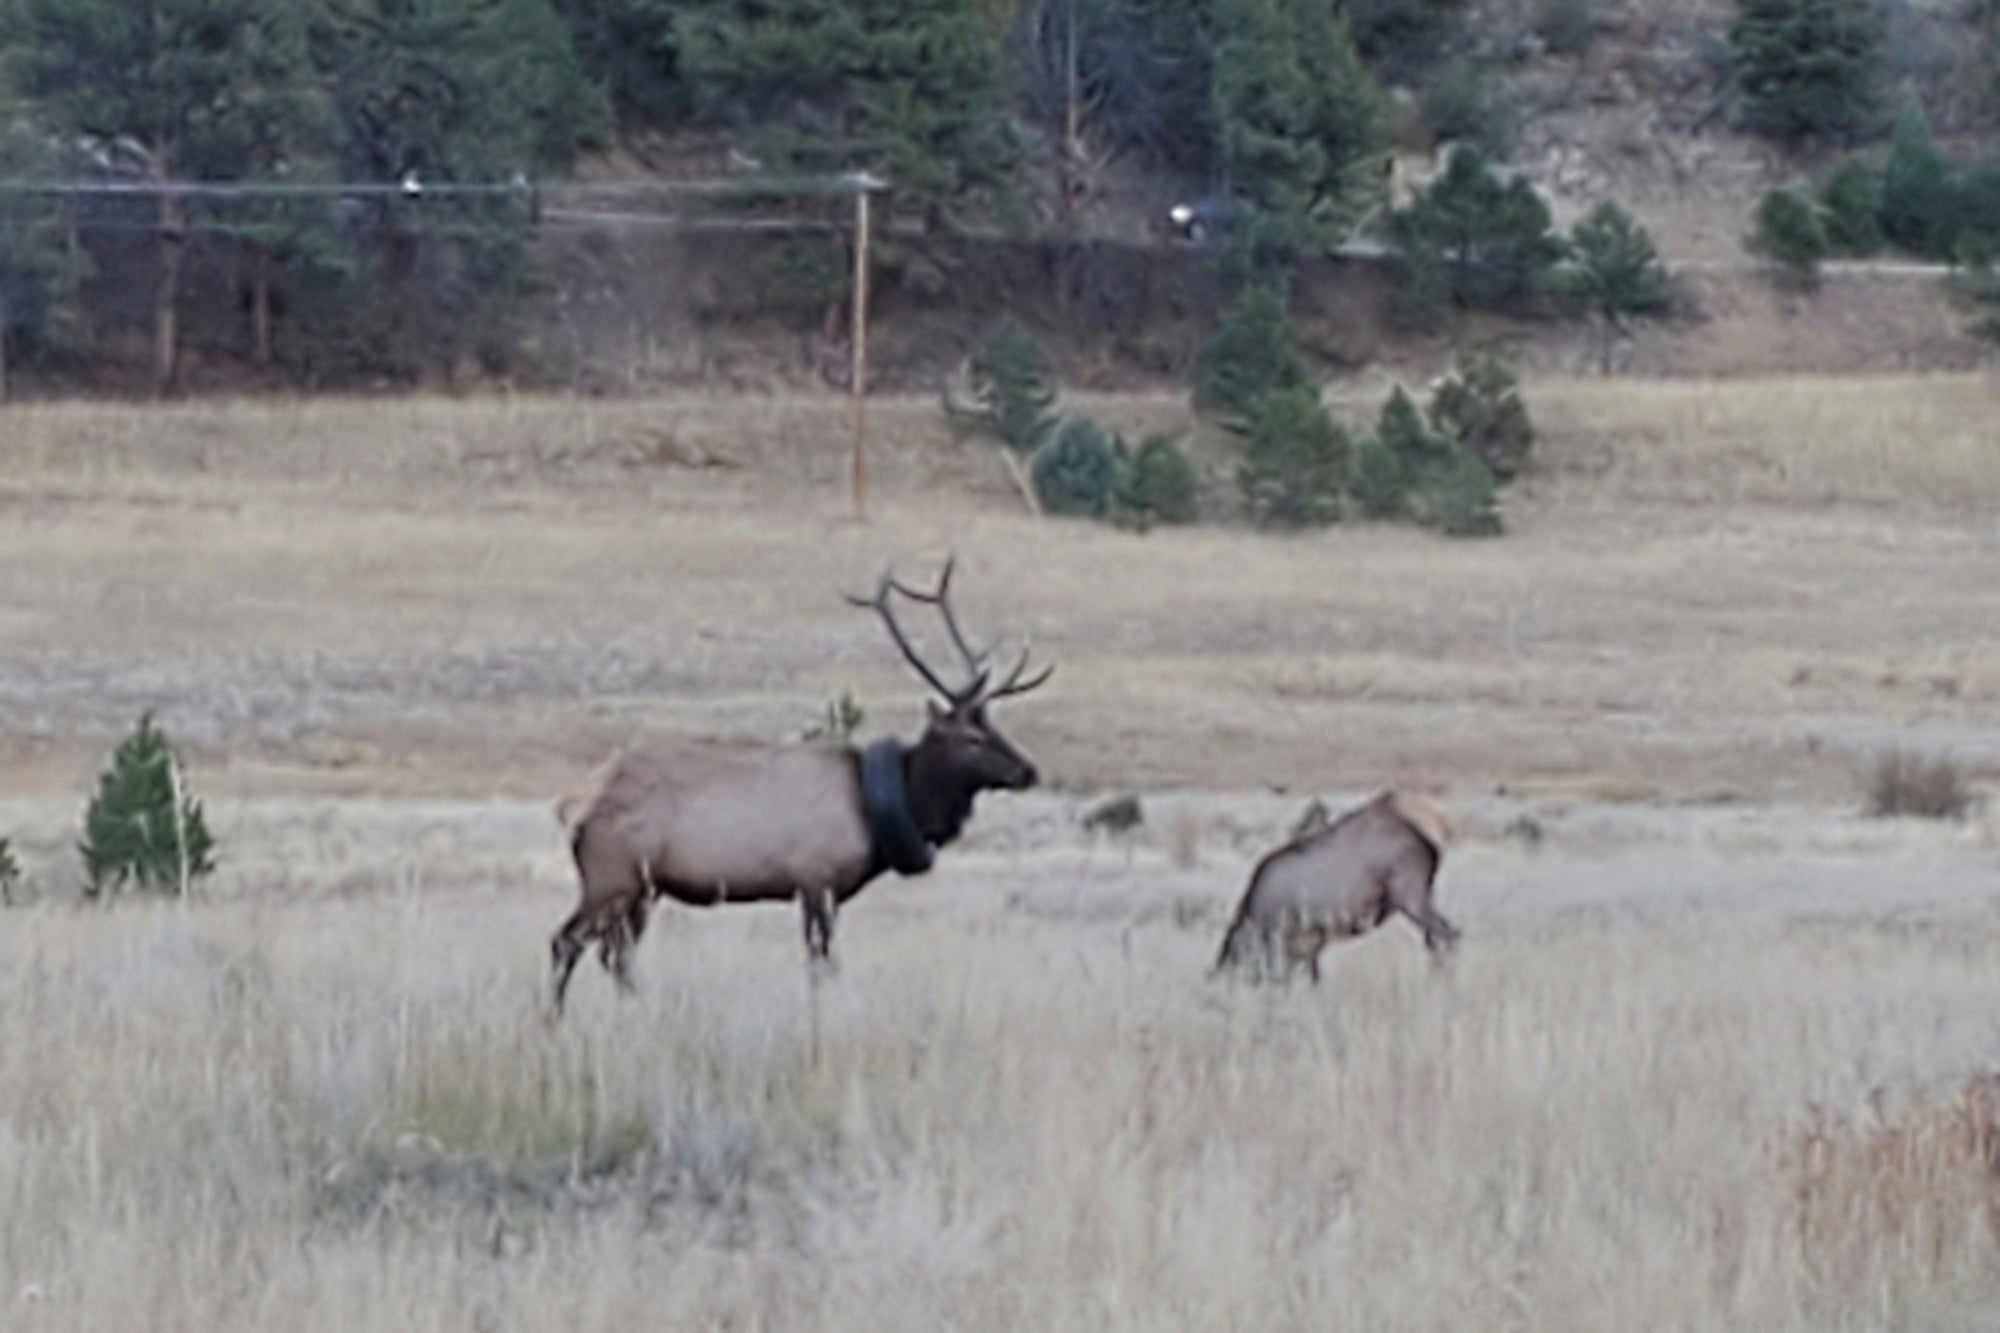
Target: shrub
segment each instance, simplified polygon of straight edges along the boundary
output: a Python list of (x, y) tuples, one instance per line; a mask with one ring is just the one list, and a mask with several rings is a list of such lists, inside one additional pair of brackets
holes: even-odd
[(1773, 189), (1760, 200), (1750, 247), (1776, 264), (1782, 281), (1804, 290), (1818, 286), (1820, 263), (1828, 251), (1828, 239), (1823, 225), (1812, 203), (1791, 189)]
[(1594, 24), (1588, 0), (1541, 0), (1535, 16), (1535, 26), (1548, 51), (1560, 55), (1579, 55), (1588, 49), (1594, 34)]
[(946, 389), (944, 408), (947, 417), (960, 432), (986, 432), (1020, 453), (1033, 453), (1055, 422), (1052, 410), (1057, 394), (1052, 364), (1048, 354), (1024, 326), (1010, 316), (996, 326), (968, 358), (955, 384)]
[(1070, 417), (1059, 423), (1032, 457), (1029, 469), (1037, 495), (1047, 513), (1104, 517), (1110, 514), (1118, 490), (1120, 465), (1117, 441), (1104, 429), (1088, 418)]
[(1910, 815), (1942, 819), (1961, 819), (1971, 806), (1973, 797), (1962, 768), (1946, 757), (1924, 758), (1893, 748), (1878, 759), (1869, 780), (1869, 813), (1881, 817)]
[(1436, 385), (1428, 411), (1430, 425), (1447, 439), (1480, 461), (1498, 482), (1513, 479), (1524, 467), (1534, 444), (1534, 430), (1514, 372), (1499, 354), (1490, 351), (1460, 355), (1453, 372)]
[(865, 710), (849, 690), (843, 690), (839, 697), (828, 702), (819, 720), (803, 732), (802, 739), (808, 742), (824, 740), (844, 744), (853, 740), (866, 720)]
[(1743, 123), (1754, 132), (1787, 141), (1832, 133), (1850, 133), (1865, 126), (1877, 106), (1877, 70), (1883, 31), (1876, 0), (1743, 0), (1729, 33), (1733, 65), (1741, 88)]
[(1198, 515), (1198, 479), (1193, 465), (1174, 439), (1160, 434), (1148, 438), (1134, 451), (1120, 455), (1113, 515), (1119, 522), (1144, 529), (1156, 523), (1177, 524), (1193, 522)]
[(1820, 198), (1829, 250), (1853, 255), (1870, 256), (1880, 250), (1884, 241), (1881, 219), (1883, 199), (1883, 178), (1881, 173), (1858, 158), (1850, 158), (1839, 167), (1823, 187)]
[(1253, 521), (1268, 527), (1302, 527), (1328, 524), (1339, 517), (1353, 447), (1343, 430), (1330, 418), (1313, 388), (1301, 386), (1273, 391), (1256, 402), (1251, 409), (1244, 461), (1238, 475)]
[(21, 876), (20, 867), (13, 853), (8, 839), (0, 837), (0, 904), (11, 904)]
[(92, 897), (122, 889), (128, 882), (137, 888), (170, 893), (185, 892), (194, 880), (213, 871), (212, 842), (199, 804), (186, 796), (180, 780), (180, 767), (167, 739), (147, 713), (114, 753), (111, 765), (101, 776), (98, 791), (86, 810), (82, 850), (87, 874), (86, 895)]
[(1285, 298), (1276, 284), (1260, 282), (1247, 285), (1221, 316), (1218, 327), (1201, 352), (1195, 370), (1193, 401), (1197, 411), (1239, 418), (1247, 416), (1254, 405), (1272, 393), (1304, 387), (1310, 382), (1307, 369), (1295, 346), (1287, 324)]

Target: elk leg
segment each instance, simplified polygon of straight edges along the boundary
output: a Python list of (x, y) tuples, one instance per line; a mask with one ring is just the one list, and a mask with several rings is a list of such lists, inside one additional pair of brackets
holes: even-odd
[(600, 942), (600, 959), (622, 993), (637, 993), (630, 974), (630, 956), (644, 930), (647, 917), (647, 903), (643, 894), (634, 898), (623, 911), (611, 919)]
[(1396, 910), (1413, 922), (1423, 933), (1426, 947), (1435, 954), (1448, 949), (1459, 939), (1460, 931), (1438, 911), (1433, 904), (1430, 877), (1412, 872), (1396, 872), (1388, 885), (1389, 900)]
[(815, 963), (830, 963), (830, 951), (837, 908), (832, 890), (823, 887), (799, 890), (802, 913), (802, 924), (809, 961)]
[(577, 963), (589, 945), (588, 917), (585, 909), (579, 908), (552, 937), (551, 944), (553, 987), (552, 1017), (559, 1017), (562, 1012), (566, 989)]

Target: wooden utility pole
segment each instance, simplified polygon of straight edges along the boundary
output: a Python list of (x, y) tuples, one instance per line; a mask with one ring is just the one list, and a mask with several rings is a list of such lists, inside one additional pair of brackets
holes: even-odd
[(861, 519), (866, 517), (866, 419), (867, 317), (869, 267), (871, 190), (879, 184), (863, 173), (854, 177), (856, 203), (851, 344), (852, 361), (851, 380), (854, 426), (851, 474), (852, 503), (855, 517)]

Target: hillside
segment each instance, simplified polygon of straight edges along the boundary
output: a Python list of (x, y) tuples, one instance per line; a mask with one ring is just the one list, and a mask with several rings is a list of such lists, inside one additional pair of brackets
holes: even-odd
[[(1531, 178), (1564, 228), (1601, 201), (1614, 199), (1644, 223), (1677, 279), (1672, 315), (1643, 323), (1612, 354), (1617, 370), (1644, 375), (1753, 375), (1969, 368), (1991, 354), (1935, 272), (1893, 262), (1829, 265), (1825, 285), (1810, 295), (1780, 290), (1743, 245), (1758, 198), (1773, 187), (1824, 179), (1847, 145), (1790, 150), (1737, 129), (1726, 31), (1735, 6), (1722, 0), (1591, 4), (1588, 45), (1562, 55), (1542, 37), (1550, 0), (1484, 0), (1467, 8), (1450, 53), (1388, 90), (1397, 118), (1396, 190), (1403, 195), (1429, 178), (1442, 143), (1424, 121), (1425, 84), (1454, 59), (1475, 61), (1500, 122), (1505, 166)], [(1005, 313), (1019, 317), (1058, 353), (1066, 378), (1083, 388), (1159, 388), (1184, 380), (1221, 293), (1201, 253), (1173, 236), (1167, 210), (1199, 184), (1126, 157), (1105, 160), (1073, 222), (1077, 240), (948, 242), (891, 237), (878, 252), (871, 376), (884, 389), (933, 390), (984, 331)], [(844, 324), (810, 314), (788, 319), (746, 308), (744, 277), (767, 260), (771, 239), (696, 233), (639, 235), (629, 231), (555, 240), (549, 252), (567, 296), (550, 339), (573, 350), (585, 385), (605, 392), (689, 382), (736, 389), (844, 381)], [(1560, 373), (1596, 369), (1601, 351), (1595, 330), (1573, 321), (1462, 316), (1442, 334), (1410, 335), (1390, 318), (1394, 277), (1385, 261), (1308, 263), (1296, 287), (1297, 334), (1322, 373), (1427, 373), (1467, 340), (1501, 339), (1529, 366)], [(1885, 105), (1919, 94), (1942, 147), (1958, 161), (1989, 161), (2000, 144), (1988, 19), (1973, 5), (1894, 3), (1885, 6)], [(698, 175), (727, 169), (731, 144), (706, 135), (603, 159), (590, 168), (601, 177)], [(1042, 201), (1056, 194), (1054, 154), (1046, 151), (1029, 178)], [(1884, 152), (1884, 125), (1855, 145), (1863, 154)]]
[[(571, 155), (546, 160), (518, 193), (491, 171), (437, 194), (389, 158), (347, 175), (297, 241), (259, 242), (267, 223), (222, 199), (198, 202), (179, 250), (130, 165), (64, 166), (129, 193), (42, 215), (38, 283), (70, 274), (75, 291), (34, 290), (11, 307), (42, 325), (12, 334), (16, 390), (27, 394), (261, 388), (553, 387), (614, 394), (668, 387), (776, 389), (846, 382), (847, 203), (740, 193), (771, 176), (774, 144), (817, 123), (780, 93), (723, 82), (723, 109), (696, 110), (698, 76), (616, 33), (597, 32), (604, 130), (576, 129)], [(1609, 200), (1641, 221), (1678, 279), (1673, 310), (1615, 346), (1610, 367), (1642, 375), (1844, 372), (1970, 367), (1988, 353), (1933, 272), (1896, 264), (1835, 266), (1811, 295), (1778, 291), (1743, 245), (1760, 196), (1783, 184), (1818, 185), (1850, 151), (1881, 161), (1894, 109), (1914, 93), (1953, 163), (1992, 163), (2000, 149), (1994, 18), (1985, 3), (1885, 0), (1874, 80), (1878, 106), (1852, 135), (1789, 147), (1747, 134), (1730, 51), (1730, 0), (1347, 0), (1365, 67), (1345, 66), (1351, 87), (1377, 82), (1389, 108), (1388, 204), (1407, 202), (1457, 144), (1476, 139), (1505, 173), (1533, 182), (1561, 230)], [(871, 381), (882, 389), (931, 392), (1003, 313), (1021, 318), (1057, 353), (1066, 381), (1092, 389), (1180, 386), (1226, 292), (1209, 254), (1168, 223), (1174, 204), (1215, 198), (1229, 170), (1207, 91), (1163, 88), (1150, 137), (1086, 117), (1072, 134), (1020, 32), (1058, 6), (990, 5), (997, 60), (978, 124), (1016, 138), (1022, 160), (964, 214), (912, 165), (876, 230)], [(1391, 317), (1396, 281), (1379, 203), (1338, 258), (1304, 262), (1294, 284), (1297, 336), (1324, 377), (1371, 368), (1422, 374), (1467, 341), (1499, 339), (1539, 370), (1595, 371), (1603, 355), (1597, 333), (1579, 321), (1458, 314), (1442, 330), (1414, 336)], [(674, 93), (670, 110), (631, 105), (633, 67)], [(179, 290), (178, 349), (161, 360), (161, 290)], [(838, 138), (818, 162), (875, 162), (882, 145)], [(923, 117), (973, 116), (936, 89), (914, 97)], [(859, 66), (825, 76), (833, 103), (861, 97)], [(362, 97), (345, 130), (376, 123), (364, 93), (335, 87), (325, 95)], [(957, 130), (922, 143), (953, 171)], [(1212, 31), (1187, 48), (1202, 62), (1223, 58)], [(1379, 136), (1343, 169), (1375, 171)], [(592, 5), (556, 5), (582, 36)], [(1189, 81), (1163, 64), (1132, 83)], [(159, 281), (171, 250), (179, 283)], [(1223, 21), (1192, 0), (1177, 10)], [(482, 216), (479, 192), (505, 195)], [(805, 79), (793, 61), (775, 82)], [(425, 153), (466, 150), (441, 139)]]

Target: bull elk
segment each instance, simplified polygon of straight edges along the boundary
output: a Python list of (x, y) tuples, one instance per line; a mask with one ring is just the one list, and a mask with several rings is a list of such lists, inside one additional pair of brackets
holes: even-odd
[[(908, 664), (941, 698), (929, 702), (927, 727), (913, 744), (887, 737), (860, 749), (844, 744), (749, 745), (690, 740), (617, 756), (601, 768), (586, 790), (558, 804), (580, 878), (581, 903), (551, 939), (555, 1015), (579, 958), (593, 944), (620, 989), (630, 990), (629, 955), (643, 933), (650, 904), (662, 895), (694, 907), (796, 899), (800, 904), (809, 966), (828, 963), (839, 907), (887, 869), (912, 876), (929, 870), (936, 850), (956, 840), (982, 790), (1024, 790), (1038, 782), (1036, 767), (993, 726), (989, 705), (1037, 688), (1051, 677), (1053, 666), (1027, 676), (1031, 650), (1024, 648), (1003, 677), (994, 675), (994, 648), (976, 650), (962, 631), (949, 598), (953, 561), (947, 560), (933, 589), (912, 588), (885, 571), (871, 597), (844, 594), (853, 605), (875, 611)], [(967, 676), (955, 686), (926, 661), (897, 619), (894, 597), (937, 609)]]
[(1435, 954), (1450, 947), (1460, 933), (1433, 905), (1433, 882), (1451, 832), (1449, 822), (1435, 804), (1413, 793), (1391, 791), (1333, 821), (1309, 828), (1259, 861), (1220, 949), (1216, 970), (1252, 968), (1286, 978), (1302, 964), (1315, 984), (1320, 978), (1318, 955), (1331, 940), (1359, 936), (1382, 924), (1393, 913), (1401, 913), (1422, 930), (1425, 944)]

